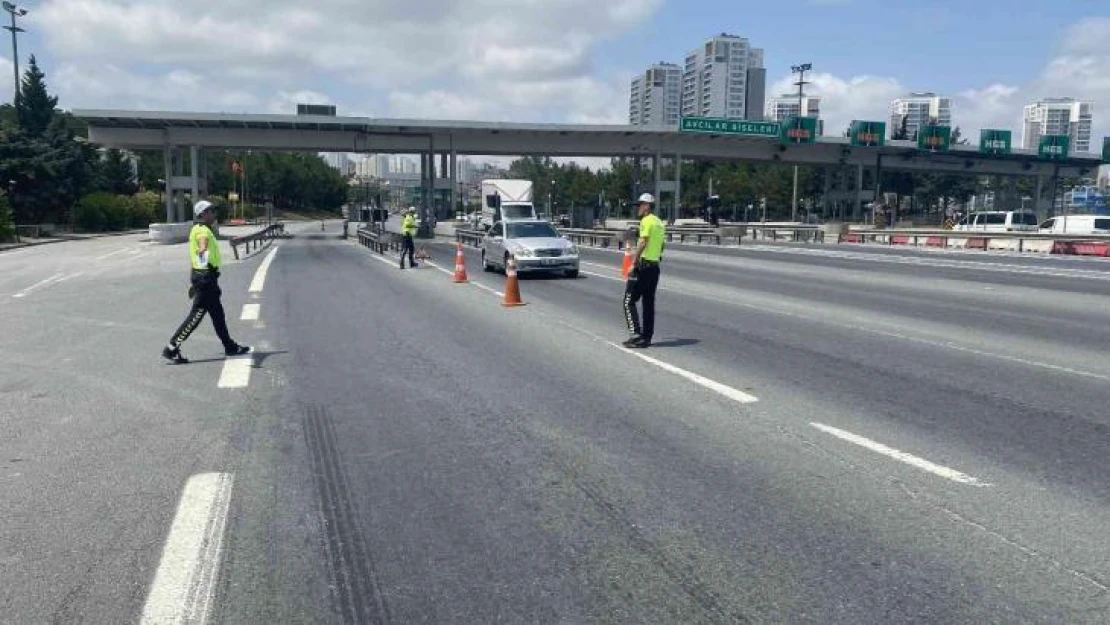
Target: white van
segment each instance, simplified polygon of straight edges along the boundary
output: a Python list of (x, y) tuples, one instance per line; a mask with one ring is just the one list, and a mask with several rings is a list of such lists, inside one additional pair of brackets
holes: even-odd
[(1110, 215), (1068, 215), (1051, 218), (1040, 224), (1039, 232), (1047, 233), (1072, 234), (1110, 234)]
[(990, 211), (970, 214), (959, 222), (953, 229), (957, 231), (995, 232), (1028, 231), (1037, 231), (1039, 222), (1035, 213), (1022, 211)]

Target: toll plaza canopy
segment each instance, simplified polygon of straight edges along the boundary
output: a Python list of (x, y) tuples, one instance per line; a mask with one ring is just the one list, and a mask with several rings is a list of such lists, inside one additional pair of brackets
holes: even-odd
[(1056, 160), (1045, 159), (1034, 150), (1013, 149), (1008, 155), (982, 154), (977, 146), (955, 145), (944, 151), (922, 150), (912, 141), (888, 141), (881, 147), (852, 146), (848, 137), (819, 137), (810, 144), (788, 144), (767, 136), (706, 132), (685, 132), (679, 129), (646, 129), (636, 126), (395, 119), (309, 115), (278, 115), (109, 110), (74, 110), (72, 115), (89, 123), (89, 141), (100, 145), (132, 149), (205, 148), (380, 153), (438, 153), (488, 155), (543, 155), (547, 156), (703, 158), (816, 165), (874, 167), (990, 175), (1034, 176), (1043, 179), (1055, 176), (1087, 176), (1097, 169), (1102, 160), (1096, 154), (1072, 154)]

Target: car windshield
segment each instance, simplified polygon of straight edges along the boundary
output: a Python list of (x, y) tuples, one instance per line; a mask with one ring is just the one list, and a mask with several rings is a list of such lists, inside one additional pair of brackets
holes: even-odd
[(1021, 225), (1036, 226), (1038, 223), (1036, 215), (1031, 213), (1015, 213), (1011, 222), (1015, 225)]
[(550, 224), (543, 222), (526, 222), (524, 223), (511, 223), (506, 225), (507, 236), (510, 238), (556, 238), (560, 235)]

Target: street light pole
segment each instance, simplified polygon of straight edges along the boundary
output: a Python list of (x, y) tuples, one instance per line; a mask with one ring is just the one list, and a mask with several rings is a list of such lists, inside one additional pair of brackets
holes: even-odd
[[(792, 66), (792, 73), (799, 74), (799, 80), (794, 84), (798, 86), (798, 118), (803, 117), (805, 112), (803, 111), (804, 87), (808, 82), (804, 80), (806, 72), (812, 69), (812, 63), (804, 63), (804, 64)], [(798, 187), (799, 169), (796, 164), (793, 169), (792, 217), (790, 221), (796, 221), (798, 201)]]
[(13, 104), (18, 106), (20, 91), (19, 68), (19, 60), (17, 40), (17, 34), (26, 31), (16, 25), (16, 18), (26, 16), (27, 10), (16, 6), (10, 2), (4, 1), (2, 4), (3, 9), (9, 13), (11, 18), (11, 25), (2, 27), (11, 32), (13, 52), (14, 86), (13, 99)]

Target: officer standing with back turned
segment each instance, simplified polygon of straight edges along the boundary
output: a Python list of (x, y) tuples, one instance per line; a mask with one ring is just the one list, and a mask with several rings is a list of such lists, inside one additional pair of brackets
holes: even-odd
[(405, 255), (408, 254), (410, 269), (417, 266), (414, 260), (415, 245), (414, 244), (414, 237), (417, 231), (417, 223), (415, 215), (416, 209), (410, 206), (406, 211), (405, 216), (402, 221), (402, 245), (400, 261), (400, 268), (405, 269)]
[[(650, 194), (645, 193), (638, 198), (638, 213), (641, 218), (639, 229), (639, 242), (633, 254), (633, 267), (628, 278), (624, 300), (624, 308), (626, 320), (631, 337), (622, 344), (629, 348), (648, 348), (651, 344), (654, 332), (655, 314), (655, 297), (660, 275), (660, 266), (665, 234), (665, 225), (654, 213), (655, 198)], [(643, 325), (641, 325), (635, 304), (642, 299), (643, 304)]]
[(192, 302), (192, 308), (187, 316), (162, 352), (162, 356), (177, 365), (189, 362), (180, 352), (180, 347), (201, 322), (206, 314), (210, 315), (215, 330), (224, 347), (225, 355), (230, 356), (244, 355), (250, 351), (250, 347), (238, 344), (230, 338), (221, 299), (222, 292), (218, 285), (219, 269), (221, 262), (219, 243), (210, 227), (216, 220), (215, 206), (209, 202), (201, 200), (194, 205), (194, 222), (189, 235), (189, 252), (191, 268), (191, 285), (189, 292)]

